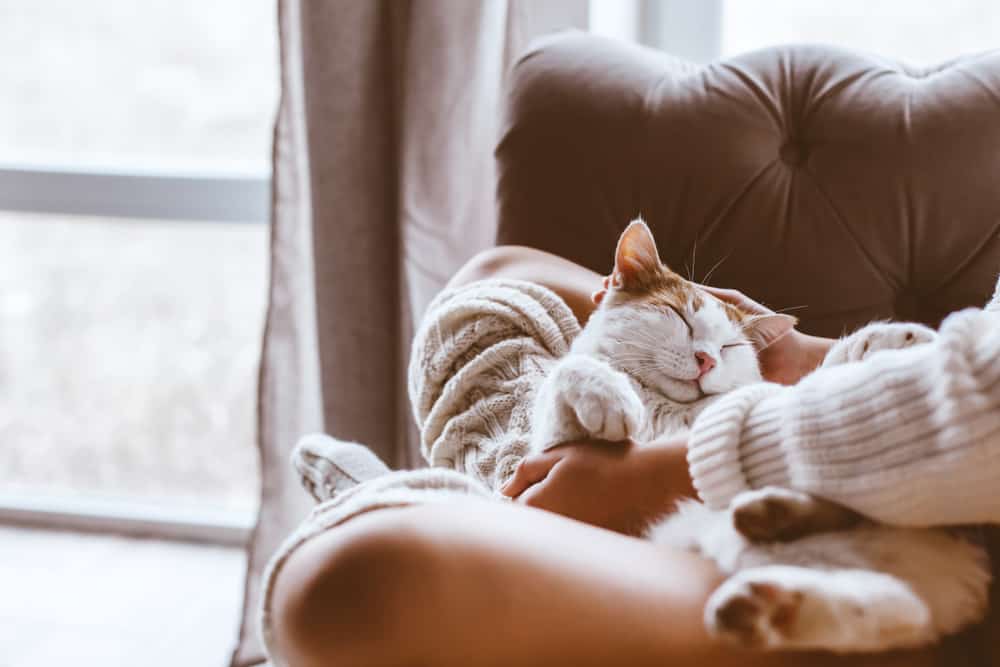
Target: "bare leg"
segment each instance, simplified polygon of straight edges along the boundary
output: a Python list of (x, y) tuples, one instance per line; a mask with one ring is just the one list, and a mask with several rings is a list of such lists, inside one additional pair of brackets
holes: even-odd
[[(585, 323), (595, 308), (591, 296), (601, 285), (602, 276), (586, 268), (553, 254), (523, 246), (500, 246), (479, 253), (457, 272), (449, 283), (452, 288), (477, 280), (492, 278), (512, 278), (538, 283), (550, 289), (563, 298), (581, 323)], [(808, 335), (796, 331), (762, 351), (759, 358), (767, 380), (784, 384), (793, 384), (819, 366), (830, 348), (836, 341)]]
[(722, 578), (710, 563), (697, 557), (523, 507), (472, 500), (463, 506), (425, 506), (369, 513), (310, 541), (293, 554), (277, 577), (274, 599), (275, 637), (282, 652), (294, 666), (343, 665), (521, 666), (656, 665), (877, 665), (933, 665), (931, 652), (840, 659), (827, 655), (749, 653), (710, 638), (702, 625), (704, 603)]
[(493, 278), (507, 278), (529, 281), (545, 286), (561, 296), (582, 323), (586, 321), (595, 308), (590, 295), (601, 286), (602, 276), (573, 262), (540, 250), (522, 246), (501, 246), (478, 253), (459, 270), (449, 282), (449, 287), (456, 287), (478, 280)]

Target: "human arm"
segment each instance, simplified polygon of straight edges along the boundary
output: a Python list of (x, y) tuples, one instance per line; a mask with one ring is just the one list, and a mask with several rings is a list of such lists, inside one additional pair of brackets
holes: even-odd
[(727, 395), (704, 411), (693, 426), (689, 443), (690, 471), (699, 494), (711, 507), (724, 507), (739, 491), (771, 485), (789, 487), (824, 497), (883, 522), (908, 525), (935, 525), (1000, 522), (1000, 396), (1000, 315), (971, 309), (948, 317), (934, 342), (902, 350), (883, 351), (861, 362), (820, 370), (792, 388), (758, 384)]
[(686, 460), (686, 439), (676, 437), (641, 446), (631, 442), (617, 443), (591, 442), (568, 443), (524, 459), (501, 492), (528, 506), (546, 510), (597, 526), (630, 535), (641, 535), (652, 521), (672, 511), (677, 500), (694, 497)]
[[(543, 286), (553, 291), (565, 301), (581, 324), (585, 324), (600, 298), (602, 279), (601, 275), (575, 263), (547, 252), (523, 246), (500, 246), (480, 253), (471, 259), (449, 282), (449, 288), (465, 285), (476, 280), (506, 278), (529, 281)], [(819, 366), (834, 340), (805, 334), (794, 329), (761, 352), (759, 359), (765, 380), (782, 384), (793, 384)], [(738, 305), (747, 312), (772, 312), (737, 290), (703, 286), (717, 297)]]
[[(954, 316), (935, 343), (903, 351), (882, 353), (860, 364), (823, 370), (793, 389), (773, 385), (755, 386), (728, 396), (709, 408), (695, 424), (691, 460), (695, 485), (710, 503), (721, 507), (742, 489), (778, 484), (816, 493), (873, 517), (897, 523), (958, 523), (976, 521), (1000, 521), (1000, 499), (992, 492), (1000, 479), (1000, 464), (982, 465), (1000, 453), (1000, 426), (992, 427), (1000, 414), (996, 396), (1000, 383), (987, 387), (1000, 356), (997, 317), (979, 312)], [(519, 248), (497, 248), (495, 258), (505, 274), (546, 281), (585, 319), (593, 307), (589, 298), (598, 275), (542, 252)], [(793, 384), (818, 366), (834, 341), (795, 332), (775, 342), (760, 355), (765, 378), (778, 384)], [(720, 298), (739, 301), (746, 298), (737, 292), (712, 288)], [(1000, 312), (1000, 297), (994, 297), (986, 312)]]

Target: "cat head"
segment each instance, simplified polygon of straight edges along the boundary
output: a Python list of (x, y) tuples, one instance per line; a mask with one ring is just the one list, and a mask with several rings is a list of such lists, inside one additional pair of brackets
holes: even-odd
[(638, 219), (629, 225), (620, 237), (608, 289), (591, 323), (600, 333), (591, 340), (611, 363), (678, 402), (692, 402), (709, 395), (721, 393), (762, 380), (756, 354), (794, 326), (796, 318), (780, 314), (755, 315), (717, 298), (699, 286), (681, 277), (661, 262), (653, 235), (644, 222)]

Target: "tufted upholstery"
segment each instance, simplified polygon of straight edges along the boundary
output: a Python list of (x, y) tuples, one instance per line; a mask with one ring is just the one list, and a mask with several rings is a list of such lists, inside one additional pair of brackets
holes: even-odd
[(828, 47), (796, 46), (762, 50), (704, 66), (691, 65), (661, 53), (581, 33), (561, 33), (538, 42), (515, 66), (503, 134), (497, 152), (499, 167), (499, 243), (529, 245), (562, 255), (599, 271), (609, 270), (614, 243), (623, 226), (640, 212), (653, 228), (665, 260), (676, 270), (700, 278), (719, 261), (710, 283), (739, 288), (775, 308), (795, 308), (806, 332), (832, 336), (877, 318), (913, 319), (935, 324), (949, 311), (986, 302), (1000, 266), (1000, 51), (969, 57), (924, 70)]

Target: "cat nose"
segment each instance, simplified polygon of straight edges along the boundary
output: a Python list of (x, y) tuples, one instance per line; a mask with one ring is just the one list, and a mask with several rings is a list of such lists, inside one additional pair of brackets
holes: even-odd
[(695, 358), (699, 371), (699, 379), (713, 369), (716, 365), (716, 360), (710, 355), (704, 352), (695, 352)]

